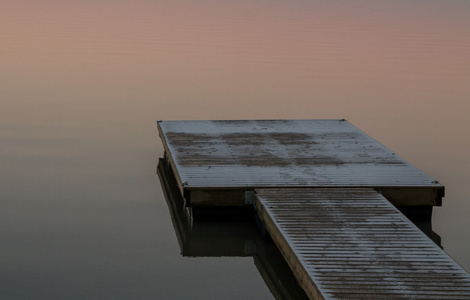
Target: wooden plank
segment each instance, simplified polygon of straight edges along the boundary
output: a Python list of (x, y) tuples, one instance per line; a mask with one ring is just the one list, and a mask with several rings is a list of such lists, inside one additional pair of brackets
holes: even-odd
[(349, 189), (320, 189), (256, 189), (256, 208), (261, 219), (303, 288), (311, 299), (470, 299), (470, 275), (466, 272), (416, 227), (388, 201), (374, 190), (361, 188)]
[(442, 206), (442, 199), (444, 196), (444, 188), (440, 189), (418, 188), (401, 188), (393, 187), (395, 188), (385, 187), (377, 187), (376, 189), (386, 198), (392, 203), (396, 206), (405, 206), (409, 205), (411, 199), (413, 199), (413, 206), (423, 206), (427, 205), (434, 206)]
[(157, 124), (158, 131), (164, 147), (165, 155), (165, 159), (168, 164), (171, 168), (178, 186), (181, 192), (181, 195), (184, 196), (184, 188), (182, 180), (181, 182), (181, 177), (178, 169), (174, 159), (174, 154), (171, 153), (170, 147), (168, 143), (169, 142), (165, 137), (164, 131), (163, 130), (161, 126), (161, 121), (158, 121)]
[[(245, 199), (234, 200), (235, 194), (242, 195), (241, 191), (249, 191), (256, 188), (287, 187), (328, 187), (332, 188), (345, 187), (369, 187), (379, 189), (396, 205), (423, 205), (427, 206), (440, 205), (444, 187), (345, 120), (247, 120), (244, 121), (159, 121), (158, 126), (159, 132), (182, 194), (187, 198), (200, 198), (195, 202), (203, 206), (204, 201), (198, 196), (190, 196), (194, 191), (227, 190), (223, 197), (228, 201), (243, 204)], [(227, 205), (223, 199), (216, 200), (216, 193), (212, 193), (208, 205)]]
[(189, 201), (188, 202), (189, 205), (194, 207), (201, 206), (245, 206), (245, 190), (193, 190), (187, 192)]

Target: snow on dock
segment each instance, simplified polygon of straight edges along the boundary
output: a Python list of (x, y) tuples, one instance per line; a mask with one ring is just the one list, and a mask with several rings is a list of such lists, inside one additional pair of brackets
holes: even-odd
[(466, 272), (382, 196), (372, 189), (256, 189), (256, 208), (261, 219), (303, 288), (311, 299), (470, 299), (470, 275)]
[(165, 155), (175, 174), (180, 189), (186, 200), (187, 206), (234, 206), (246, 204), (245, 191), (252, 191), (256, 188), (282, 187), (369, 187), (377, 189), (392, 203), (399, 206), (430, 206), (441, 205), (441, 200), (444, 194), (444, 187), (357, 128), (346, 120), (244, 120), (240, 121), (158, 121), (158, 128), (165, 150)]

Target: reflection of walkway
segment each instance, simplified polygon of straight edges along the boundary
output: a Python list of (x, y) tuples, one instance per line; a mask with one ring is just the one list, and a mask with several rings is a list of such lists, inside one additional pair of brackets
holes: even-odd
[[(175, 182), (174, 177), (161, 159), (158, 166), (158, 173), (171, 216), (180, 247), (183, 256), (196, 257), (245, 256), (252, 256), (255, 264), (261, 275), (274, 297), (279, 300), (298, 299), (307, 299), (306, 295), (296, 281), (289, 267), (275, 246), (269, 238), (264, 238), (257, 228), (254, 219), (253, 211), (238, 211), (235, 216), (232, 212), (225, 210), (225, 214), (230, 221), (211, 222), (207, 221), (193, 221), (192, 210), (184, 207), (183, 200)], [(243, 220), (234, 220), (241, 217)], [(223, 211), (218, 211), (223, 215)]]

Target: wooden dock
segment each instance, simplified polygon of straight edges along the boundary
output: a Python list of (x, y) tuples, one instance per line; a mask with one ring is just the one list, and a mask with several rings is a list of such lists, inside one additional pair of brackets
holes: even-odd
[(470, 276), (406, 218), (400, 211), (414, 217), (430, 220), (433, 206), (441, 205), (444, 194), (444, 187), (345, 120), (248, 120), (244, 121), (159, 121), (158, 127), (165, 151), (164, 162), (174, 175), (179, 190), (184, 199), (184, 205), (193, 209), (213, 207), (237, 207), (256, 206), (259, 217), (274, 240), (299, 282), (311, 299), (359, 298), (382, 299), (470, 299)]
[(357, 128), (345, 120), (248, 120), (244, 121), (158, 121), (158, 129), (164, 146), (166, 159), (173, 169), (180, 189), (188, 206), (242, 206), (251, 203), (245, 192), (252, 191), (256, 188), (327, 187), (369, 187), (377, 190), (396, 206), (405, 207), (420, 207), (421, 212), (428, 208), (429, 216), (432, 206), (440, 205), (444, 194), (444, 187)]
[(261, 219), (303, 288), (311, 299), (470, 299), (470, 275), (457, 264), (381, 195), (372, 189), (334, 189), (256, 189), (256, 206)]

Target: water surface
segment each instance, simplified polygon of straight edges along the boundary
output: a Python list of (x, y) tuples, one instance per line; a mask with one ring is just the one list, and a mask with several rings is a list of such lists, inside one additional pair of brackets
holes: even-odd
[(335, 1), (184, 1), (18, 1), (2, 1), (0, 12), (0, 239), (0, 293), (3, 299), (85, 298), (228, 299), (272, 299), (276, 297), (252, 256), (208, 257), (183, 257), (155, 168), (163, 150), (156, 131), (155, 120), (194, 119), (345, 118), (447, 187), (443, 207), (435, 209), (432, 228), (441, 236), (444, 249), (466, 269), (470, 271), (470, 174), (470, 144), (468, 118), (470, 107), (470, 8), (469, 1)]

